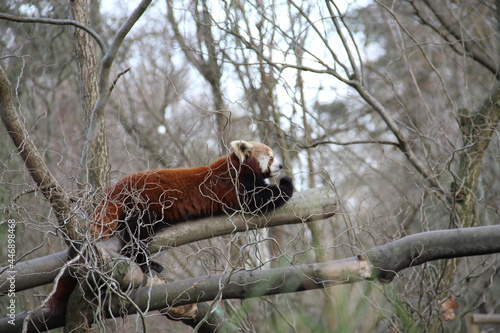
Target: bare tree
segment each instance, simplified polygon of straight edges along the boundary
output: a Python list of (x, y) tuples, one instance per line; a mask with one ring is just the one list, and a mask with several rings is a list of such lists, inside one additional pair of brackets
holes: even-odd
[[(30, 258), (50, 254), (57, 239), (76, 239), (85, 233), (89, 204), (96, 196), (83, 194), (78, 184), (99, 187), (123, 174), (147, 168), (195, 166), (220, 155), (226, 139), (249, 138), (264, 141), (280, 152), (299, 190), (320, 186), (333, 189), (340, 200), (335, 217), (305, 225), (292, 225), (259, 232), (252, 230), (180, 246), (154, 256), (168, 268), (163, 277), (173, 282), (213, 274), (229, 274), (242, 267), (252, 270), (336, 260), (358, 255), (411, 234), (498, 224), (500, 189), (498, 82), (498, 7), (495, 1), (436, 3), (426, 0), (343, 4), (339, 2), (257, 1), (214, 2), (174, 0), (150, 4), (144, 0), (133, 16), (127, 6), (101, 10), (99, 26), (88, 22), (84, 5), (79, 17), (75, 1), (66, 12), (49, 0), (46, 7), (35, 1), (20, 5), (10, 1), (0, 7), (0, 22), (10, 33), (1, 37), (3, 77), (2, 116), (15, 148), (0, 148), (6, 158), (1, 170), (0, 202), (3, 206), (5, 219), (16, 217), (30, 232), (16, 236), (36, 238), (41, 250), (25, 249)], [(389, 285), (365, 284), (338, 286), (332, 289), (243, 301), (228, 300), (209, 304), (208, 313), (221, 309), (223, 317), (245, 331), (275, 330), (280, 331), (411, 331), (464, 331), (467, 315), (496, 313), (498, 256), (458, 259), (450, 257), (398, 272), (398, 279)], [(103, 132), (108, 132), (110, 174), (108, 178), (105, 146)], [(100, 174), (96, 180), (78, 178), (92, 169)], [(82, 46), (77, 51), (76, 64), (73, 59), (74, 44)], [(146, 322), (149, 316), (144, 311), (137, 321)], [(64, 226), (69, 236), (59, 238)], [(362, 322), (356, 319), (360, 313), (367, 314)], [(25, 298), (34, 305), (40, 300)]]

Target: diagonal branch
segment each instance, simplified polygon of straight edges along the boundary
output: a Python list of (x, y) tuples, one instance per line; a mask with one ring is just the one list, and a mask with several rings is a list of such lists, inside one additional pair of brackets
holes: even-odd
[(372, 95), (359, 83), (352, 84), (352, 86), (364, 100), (369, 105), (379, 114), (385, 123), (396, 138), (398, 142), (398, 146), (412, 165), (431, 185), (434, 189), (443, 194), (445, 193), (445, 188), (441, 184), (434, 173), (424, 165), (420, 159), (415, 154), (408, 141), (405, 137), (401, 129), (393, 118), (389, 114), (388, 110)]
[(50, 172), (35, 144), (18, 114), (17, 108), (14, 103), (11, 84), (3, 68), (0, 65), (0, 116), (5, 127), (21, 157), (27, 169), (38, 188), (49, 202), (52, 208), (60, 226), (65, 226), (68, 230), (77, 224), (68, 223), (70, 218), (71, 204), (71, 200)]
[[(470, 57), (486, 68), (498, 78), (500, 78), (499, 69), (493, 58), (488, 55), (478, 44), (476, 39), (469, 36), (463, 36), (464, 33), (467, 33), (467, 30), (462, 28), (462, 23), (458, 20), (450, 21), (449, 17), (453, 15), (444, 15), (444, 10), (441, 8), (436, 8), (437, 2), (426, 0), (422, 0), (439, 21), (443, 27), (456, 41), (449, 41), (452, 46), (455, 42), (459, 42), (464, 47), (466, 55)], [(440, 35), (444, 37), (444, 34), (440, 33)]]
[[(424, 232), (402, 238), (390, 243), (373, 248), (364, 255), (322, 263), (316, 263), (253, 271), (241, 271), (231, 274), (223, 273), (148, 287), (139, 288), (133, 298), (134, 302), (139, 308), (160, 309), (167, 305), (174, 306), (212, 300), (222, 291), (221, 299), (235, 298), (240, 299), (323, 288), (336, 285), (353, 283), (368, 280), (378, 280), (389, 283), (399, 271), (431, 261), (452, 258), (500, 253), (500, 225), (493, 226)], [(115, 307), (115, 314), (119, 314), (123, 308)], [(134, 308), (128, 308), (133, 312)]]

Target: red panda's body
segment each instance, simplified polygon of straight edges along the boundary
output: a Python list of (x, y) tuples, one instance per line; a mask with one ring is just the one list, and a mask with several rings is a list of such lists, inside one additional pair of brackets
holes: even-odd
[[(282, 177), (279, 186), (267, 184), (265, 180), (280, 171), (282, 166), (275, 158), (273, 151), (265, 145), (256, 142), (235, 141), (231, 143), (232, 151), (228, 156), (219, 159), (208, 166), (183, 169), (159, 169), (139, 172), (126, 176), (110, 188), (95, 212), (94, 221), (90, 229), (93, 239), (100, 240), (114, 236), (118, 237), (122, 242), (122, 253), (136, 260), (144, 269), (148, 269), (148, 256), (146, 245), (156, 232), (176, 223), (238, 210), (249, 212), (263, 212), (283, 205), (294, 194), (291, 177)], [(57, 298), (61, 294), (56, 292)]]
[(214, 214), (221, 214), (224, 208), (236, 209), (238, 204), (238, 196), (235, 189), (235, 181), (234, 172), (228, 171), (228, 158), (221, 158), (209, 166), (181, 169), (159, 169), (140, 172), (126, 176), (114, 185), (108, 192), (105, 198), (98, 208), (95, 217), (97, 221), (92, 230), (92, 236), (98, 238), (106, 238), (120, 229), (120, 222), (128, 220), (135, 224), (135, 219), (139, 218), (147, 225), (154, 225), (155, 223), (172, 224)]
[[(179, 222), (210, 216), (219, 215), (229, 211), (241, 210), (247, 212), (265, 211), (270, 207), (275, 208), (284, 204), (293, 195), (293, 186), (290, 177), (281, 178), (280, 186), (266, 184), (265, 179), (280, 171), (282, 165), (275, 159), (273, 150), (263, 144), (255, 142), (235, 141), (232, 145), (232, 151), (229, 156), (221, 158), (207, 166), (181, 169), (158, 169), (139, 172), (126, 176), (110, 188), (96, 211), (91, 232), (94, 239), (101, 239), (116, 235), (123, 241), (124, 254), (132, 257), (142, 265), (147, 263), (147, 254), (145, 245), (157, 231)], [(134, 246), (134, 240), (140, 240), (140, 246)]]

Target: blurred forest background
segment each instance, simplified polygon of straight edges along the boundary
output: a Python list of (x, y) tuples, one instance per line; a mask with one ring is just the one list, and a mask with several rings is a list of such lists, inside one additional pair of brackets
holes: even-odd
[[(498, 132), (498, 117), (487, 103), (498, 88), (500, 13), (498, 1), (295, 1), (291, 0), (243, 1), (166, 0), (153, 2), (123, 42), (109, 78), (116, 83), (105, 111), (101, 149), (104, 159), (102, 186), (108, 185), (128, 173), (152, 168), (202, 166), (227, 153), (228, 142), (237, 139), (261, 141), (273, 147), (285, 162), (286, 174), (293, 176), (297, 191), (320, 186), (332, 187), (338, 194), (340, 212), (329, 220), (276, 228), (265, 233), (255, 231), (188, 245), (166, 252), (161, 259), (172, 281), (226, 270), (237, 246), (239, 264), (254, 268), (325, 261), (353, 256), (406, 235), (425, 231), (498, 223), (500, 211), (500, 142)], [(220, 307), (244, 332), (466, 332), (469, 313), (500, 313), (499, 255), (430, 263), (401, 272), (392, 284), (362, 283), (302, 293), (224, 302)], [(71, 27), (0, 20), (0, 62), (12, 83), (19, 112), (52, 173), (77, 204), (93, 200), (90, 189), (82, 178), (81, 157), (88, 126), (89, 110), (84, 101)], [(3, 126), (0, 130), (0, 219), (14, 218), (17, 222), (18, 259), (35, 258), (64, 248), (64, 242), (50, 206), (36, 188)], [(90, 26), (108, 43), (138, 1), (89, 1)], [(5, 1), (0, 4), (0, 12), (27, 17), (70, 18), (68, 4), (52, 0)], [(151, 332), (191, 331), (186, 326), (149, 313)], [(19, 310), (33, 308), (49, 290), (45, 287), (23, 292), (17, 303)], [(441, 304), (452, 295), (457, 303), (456, 319), (445, 321)], [(100, 324), (111, 331), (123, 324), (134, 332), (134, 317)], [(479, 141), (487, 141), (481, 151), (474, 151)], [(4, 237), (7, 225), (0, 225), (0, 240)], [(98, 67), (102, 55), (96, 46)]]

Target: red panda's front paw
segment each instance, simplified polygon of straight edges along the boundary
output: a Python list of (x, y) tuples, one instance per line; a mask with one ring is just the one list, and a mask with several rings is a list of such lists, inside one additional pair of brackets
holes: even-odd
[(291, 177), (287, 176), (284, 177), (280, 179), (279, 186), (281, 190), (288, 198), (284, 200), (286, 200), (292, 197), (293, 193), (293, 181)]
[(293, 181), (291, 177), (287, 176), (286, 176), (280, 179), (280, 186), (284, 186), (291, 185), (293, 186)]

